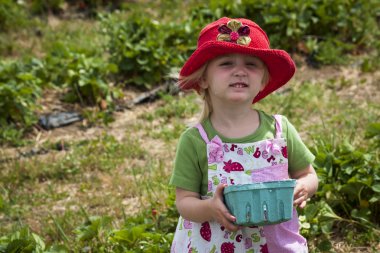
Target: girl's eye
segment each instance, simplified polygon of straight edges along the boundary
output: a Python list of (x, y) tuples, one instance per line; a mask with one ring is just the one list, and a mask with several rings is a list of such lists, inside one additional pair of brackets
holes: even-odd
[(220, 66), (227, 66), (232, 64), (232, 62), (228, 61), (224, 61), (226, 62), (222, 62), (221, 61)]
[(257, 64), (253, 62), (248, 62), (247, 65), (250, 66), (256, 66)]

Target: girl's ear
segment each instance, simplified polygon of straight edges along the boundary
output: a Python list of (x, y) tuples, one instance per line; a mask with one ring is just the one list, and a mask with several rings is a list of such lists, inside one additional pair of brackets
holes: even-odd
[(199, 86), (203, 89), (207, 89), (208, 88), (208, 84), (205, 77), (202, 77), (199, 83)]
[(264, 71), (264, 72), (261, 83), (260, 92), (263, 91), (269, 82), (270, 77), (269, 75), (268, 68), (267, 70), (266, 65)]

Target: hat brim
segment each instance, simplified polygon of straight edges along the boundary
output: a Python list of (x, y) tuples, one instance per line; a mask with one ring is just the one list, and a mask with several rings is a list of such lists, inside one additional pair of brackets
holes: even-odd
[[(288, 82), (294, 74), (296, 68), (294, 62), (290, 56), (286, 51), (277, 49), (260, 49), (244, 46), (229, 42), (219, 41), (205, 42), (201, 47), (197, 48), (185, 63), (180, 72), (180, 77), (185, 77), (190, 75), (196, 71), (208, 61), (225, 54), (238, 53), (254, 56), (260, 58), (267, 66), (270, 78), (268, 83), (265, 87), (255, 98), (252, 103), (254, 103), (262, 99)], [(200, 88), (198, 83), (187, 82), (180, 89), (187, 90), (194, 89), (198, 91)]]

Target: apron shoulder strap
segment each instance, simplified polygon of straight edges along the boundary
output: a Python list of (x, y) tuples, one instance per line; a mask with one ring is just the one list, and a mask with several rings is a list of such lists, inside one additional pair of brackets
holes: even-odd
[(282, 134), (282, 116), (280, 115), (275, 115), (273, 116), (275, 120), (275, 127), (276, 133), (275, 138), (277, 139), (281, 138)]
[(208, 144), (210, 142), (206, 133), (203, 127), (199, 122), (195, 127), (198, 129), (201, 136), (204, 141)]

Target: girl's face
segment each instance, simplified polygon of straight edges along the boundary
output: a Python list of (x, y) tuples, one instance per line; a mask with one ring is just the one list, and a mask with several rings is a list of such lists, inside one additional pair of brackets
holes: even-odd
[(262, 81), (265, 73), (265, 64), (258, 58), (240, 54), (228, 54), (216, 58), (209, 62), (205, 75), (201, 84), (202, 89), (208, 89), (212, 103), (217, 102), (222, 105), (230, 103), (238, 103), (245, 102), (251, 104), (253, 100), (256, 96), (265, 86)]

